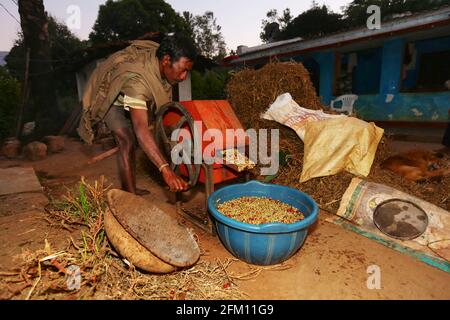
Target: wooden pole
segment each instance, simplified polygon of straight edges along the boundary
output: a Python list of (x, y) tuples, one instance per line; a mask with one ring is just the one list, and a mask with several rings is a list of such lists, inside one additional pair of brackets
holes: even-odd
[(58, 102), (56, 92), (50, 45), (50, 37), (48, 29), (48, 16), (45, 10), (43, 0), (18, 0), (18, 6), (20, 17), (21, 25), (25, 46), (31, 50), (30, 61), (30, 71), (29, 76), (31, 80), (29, 83), (30, 95), (33, 100), (33, 104), (27, 106), (26, 115), (36, 120), (36, 133), (38, 136), (52, 134), (56, 133), (59, 129), (59, 124), (61, 121), (61, 112), (58, 107)]
[(109, 157), (113, 155), (118, 152), (119, 148), (117, 147), (114, 148), (109, 150), (95, 157), (91, 158), (89, 162), (87, 163), (90, 165), (100, 161)]
[(26, 104), (28, 103), (29, 91), (28, 85), (29, 77), (30, 54), (30, 48), (27, 48), (26, 53), (26, 60), (24, 78), (22, 89), (22, 97), (18, 115), (17, 120), (16, 135), (14, 136), (18, 139), (20, 137), (22, 130), (22, 124), (23, 116)]

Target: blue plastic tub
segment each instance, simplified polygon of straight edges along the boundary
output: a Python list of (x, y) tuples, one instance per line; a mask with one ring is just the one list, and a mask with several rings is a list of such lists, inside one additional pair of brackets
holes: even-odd
[[(218, 190), (211, 195), (208, 200), (208, 208), (214, 219), (218, 235), (226, 248), (236, 257), (251, 264), (260, 265), (271, 265), (280, 263), (288, 259), (298, 251), (303, 244), (309, 227), (317, 220), (318, 212), (318, 207), (315, 201), (308, 195), (296, 189), (278, 185), (261, 183), (257, 181), (251, 181), (244, 184), (231, 185)], [(304, 220), (291, 224), (274, 223), (261, 225), (256, 225), (240, 222), (224, 216), (217, 210), (217, 206), (221, 203), (241, 197), (266, 197), (281, 201), (296, 208), (306, 216)]]

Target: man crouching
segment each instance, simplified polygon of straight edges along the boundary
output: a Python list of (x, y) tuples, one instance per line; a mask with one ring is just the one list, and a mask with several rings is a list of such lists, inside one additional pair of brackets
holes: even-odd
[(93, 126), (103, 120), (112, 132), (119, 149), (118, 158), (119, 173), (123, 190), (135, 194), (142, 195), (149, 192), (136, 189), (135, 164), (135, 154), (136, 140), (149, 159), (160, 171), (164, 180), (172, 192), (182, 191), (188, 189), (188, 184), (171, 170), (167, 160), (157, 146), (153, 133), (149, 129), (149, 115), (153, 114), (163, 105), (172, 101), (172, 86), (185, 80), (193, 66), (193, 62), (196, 55), (194, 46), (188, 39), (181, 36), (174, 35), (164, 37), (160, 44), (147, 40), (141, 40), (133, 41), (130, 46), (112, 55), (95, 69), (86, 86), (86, 90), (83, 97), (83, 113), (78, 130), (80, 137), (90, 145), (94, 138)]

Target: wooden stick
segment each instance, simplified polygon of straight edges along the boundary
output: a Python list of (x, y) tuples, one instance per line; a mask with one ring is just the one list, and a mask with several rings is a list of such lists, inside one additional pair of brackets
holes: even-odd
[(114, 148), (109, 150), (95, 157), (91, 158), (91, 160), (87, 163), (90, 165), (105, 159), (113, 155), (118, 152), (119, 148), (117, 147)]
[(16, 138), (19, 138), (21, 134), (22, 130), (22, 123), (25, 110), (26, 106), (28, 102), (29, 92), (29, 77), (30, 55), (30, 48), (27, 48), (26, 55), (25, 71), (23, 84), (22, 89), (22, 93), (21, 102), (18, 115), (17, 114), (16, 134)]

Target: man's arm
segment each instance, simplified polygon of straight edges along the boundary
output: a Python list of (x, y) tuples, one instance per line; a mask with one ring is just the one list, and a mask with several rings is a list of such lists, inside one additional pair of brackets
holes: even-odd
[[(148, 128), (148, 115), (146, 110), (136, 109), (130, 108), (131, 119), (136, 136), (139, 144), (149, 159), (159, 168), (167, 162), (157, 145), (153, 135)], [(187, 190), (188, 184), (180, 177), (173, 172), (170, 168), (167, 166), (162, 169), (162, 176), (172, 192)]]

